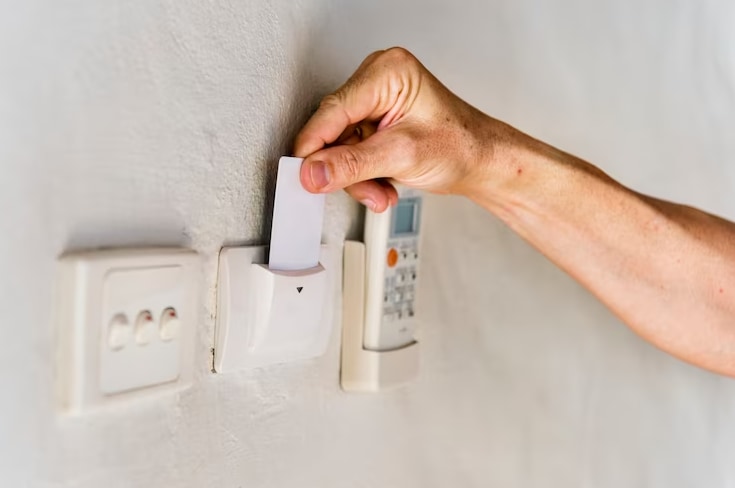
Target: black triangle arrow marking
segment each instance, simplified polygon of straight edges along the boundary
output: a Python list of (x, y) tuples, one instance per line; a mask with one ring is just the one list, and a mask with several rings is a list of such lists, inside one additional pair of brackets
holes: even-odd
[(299, 294), (302, 292), (303, 288), (303, 286), (298, 287), (296, 288)]

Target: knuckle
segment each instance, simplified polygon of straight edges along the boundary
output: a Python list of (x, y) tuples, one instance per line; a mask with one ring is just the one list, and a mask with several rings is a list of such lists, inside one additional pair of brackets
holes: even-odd
[(341, 105), (341, 97), (340, 92), (335, 92), (326, 96), (321, 100), (320, 104), (320, 108), (327, 108)]
[(410, 63), (415, 62), (416, 59), (411, 52), (406, 49), (402, 47), (396, 46), (388, 49), (383, 52), (383, 56), (385, 59), (397, 64)]
[(367, 64), (373, 61), (381, 56), (385, 53), (385, 50), (379, 50), (375, 51), (370, 54), (365, 58), (364, 63)]
[(358, 156), (353, 147), (344, 147), (344, 149), (341, 153), (339, 161), (339, 169), (346, 181), (351, 182), (357, 182), (361, 173), (360, 162)]

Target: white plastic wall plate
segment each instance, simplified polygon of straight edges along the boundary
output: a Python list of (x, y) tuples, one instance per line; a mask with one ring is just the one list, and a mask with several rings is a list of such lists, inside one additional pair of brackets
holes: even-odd
[(214, 370), (220, 373), (300, 360), (321, 356), (325, 351), (331, 334), (334, 312), (335, 279), (339, 256), (335, 249), (325, 246), (321, 247), (320, 264), (307, 270), (273, 271), (264, 265), (266, 250), (265, 246), (223, 248), (220, 253), (219, 262), (216, 335), (214, 353)]
[(140, 397), (167, 389), (178, 389), (188, 384), (191, 375), (193, 342), (197, 317), (197, 294), (200, 262), (196, 253), (186, 249), (170, 248), (124, 249), (68, 254), (60, 258), (56, 290), (57, 345), (58, 349), (57, 394), (62, 410), (69, 413), (79, 413), (124, 399)]
[(374, 392), (397, 387), (408, 383), (418, 375), (419, 367), (419, 343), (415, 342), (402, 348), (385, 351), (372, 351), (364, 348), (365, 288), (365, 274), (366, 256), (364, 242), (346, 241), (344, 250), (343, 273), (343, 288), (341, 385), (343, 390), (351, 392)]

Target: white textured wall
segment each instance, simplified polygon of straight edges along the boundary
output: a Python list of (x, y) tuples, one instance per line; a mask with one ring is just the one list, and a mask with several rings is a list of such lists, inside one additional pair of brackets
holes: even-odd
[[(595, 162), (630, 185), (657, 195), (680, 200), (735, 218), (735, 5), (725, 1), (391, 1), (355, 2), (332, 0), (213, 2), (192, 1), (60, 2), (48, 1), (0, 2), (0, 329), (5, 340), (0, 360), (0, 480), (3, 486), (91, 487), (448, 487), (735, 487), (735, 382), (690, 368), (642, 343), (589, 296), (491, 217), (459, 199), (435, 198), (429, 201), (423, 291), (423, 377), (408, 389), (376, 396), (349, 396), (339, 392), (337, 334), (327, 355), (318, 361), (229, 376), (208, 374), (217, 250), (222, 244), (263, 242), (274, 165), (319, 97), (349, 74), (368, 51), (399, 43), (415, 51), (452, 89), (484, 110)], [(53, 347), (52, 282), (55, 256), (67, 249), (140, 244), (180, 244), (194, 247), (206, 256), (195, 385), (185, 393), (74, 420), (56, 418), (52, 410)], [(330, 196), (325, 237), (333, 243), (359, 228), (356, 209), (343, 195)]]

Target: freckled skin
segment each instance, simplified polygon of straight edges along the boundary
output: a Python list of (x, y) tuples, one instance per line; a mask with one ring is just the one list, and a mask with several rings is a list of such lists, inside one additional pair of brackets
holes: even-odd
[(326, 98), (295, 140), (294, 155), (306, 158), (301, 171), (302, 185), (311, 192), (328, 192), (343, 189), (378, 212), (398, 201), (391, 180), (435, 193), (463, 195), (502, 219), (506, 224), (593, 293), (639, 335), (660, 348), (692, 364), (735, 377), (735, 301), (724, 291), (735, 286), (735, 227), (733, 223), (695, 209), (645, 196), (619, 184), (594, 165), (557, 149), (475, 109), (449, 91), (405, 49), (395, 48), (371, 54), (339, 90)]

